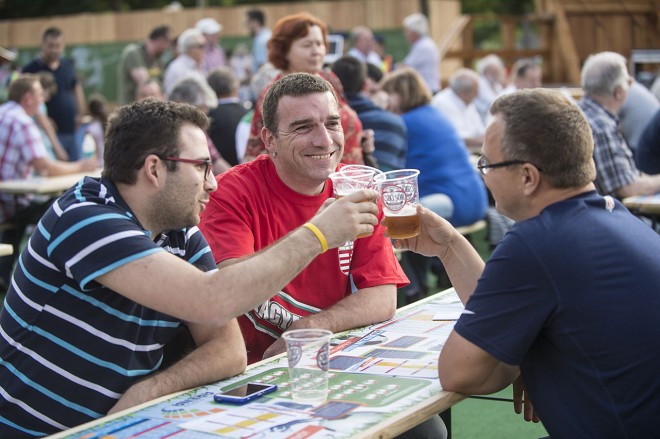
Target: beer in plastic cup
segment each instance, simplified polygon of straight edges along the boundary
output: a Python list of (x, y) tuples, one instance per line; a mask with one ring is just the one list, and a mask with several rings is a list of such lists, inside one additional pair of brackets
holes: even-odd
[(413, 169), (404, 169), (386, 172), (376, 177), (384, 215), (383, 224), (387, 227), (389, 236), (394, 239), (404, 239), (417, 236), (420, 231), (420, 223), (416, 208), (419, 203), (418, 180), (419, 170)]

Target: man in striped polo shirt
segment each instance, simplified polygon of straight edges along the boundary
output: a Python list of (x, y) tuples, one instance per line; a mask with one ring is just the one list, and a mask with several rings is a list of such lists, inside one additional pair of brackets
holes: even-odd
[[(358, 234), (371, 232), (377, 223), (377, 205), (364, 200), (377, 195), (371, 190), (335, 202), (275, 245), (235, 265), (217, 270), (209, 249), (197, 226), (200, 216), (217, 184), (210, 169), (210, 161), (205, 133), (209, 119), (193, 106), (149, 99), (120, 108), (108, 125), (102, 179), (84, 178), (57, 200), (42, 218), (19, 260), (0, 317), (0, 437), (22, 438), (47, 435), (172, 392), (197, 386), (242, 372), (246, 364), (245, 348), (235, 317), (266, 301), (324, 249), (337, 247)], [(163, 350), (182, 325), (188, 329), (197, 347), (167, 368), (163, 368)]]

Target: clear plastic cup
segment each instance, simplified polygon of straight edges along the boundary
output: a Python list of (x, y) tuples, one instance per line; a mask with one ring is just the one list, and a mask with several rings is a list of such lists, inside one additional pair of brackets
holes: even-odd
[(404, 239), (413, 237), (418, 235), (420, 231), (420, 224), (416, 209), (419, 202), (418, 180), (419, 170), (413, 169), (402, 169), (400, 170), (389, 171), (375, 177), (382, 206), (384, 217), (383, 224), (387, 227), (389, 236), (394, 239)]
[(286, 343), (291, 395), (293, 400), (302, 403), (320, 404), (327, 399), (328, 391), (329, 347), (329, 343), (333, 334), (330, 330), (318, 329), (301, 329), (283, 332), (282, 336)]

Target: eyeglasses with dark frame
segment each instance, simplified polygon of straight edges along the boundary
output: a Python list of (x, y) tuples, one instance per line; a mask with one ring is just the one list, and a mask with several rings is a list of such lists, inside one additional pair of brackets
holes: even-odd
[(204, 178), (207, 179), (211, 173), (211, 169), (212, 161), (209, 159), (190, 159), (178, 157), (167, 157), (162, 160), (170, 161), (187, 163), (195, 165), (205, 165)]
[(489, 169), (496, 168), (506, 167), (516, 165), (524, 164), (528, 163), (534, 165), (540, 172), (542, 169), (530, 162), (521, 160), (512, 160), (506, 161), (490, 164), (488, 164), (484, 156), (479, 156), (477, 163), (477, 167), (482, 175), (486, 175), (489, 171)]

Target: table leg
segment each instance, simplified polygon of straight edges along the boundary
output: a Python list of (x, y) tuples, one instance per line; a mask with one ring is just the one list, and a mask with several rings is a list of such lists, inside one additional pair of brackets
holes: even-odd
[(446, 427), (447, 431), (447, 439), (451, 439), (452, 435), (451, 424), (451, 408), (448, 408), (448, 409), (444, 411), (439, 414), (440, 417), (443, 421)]

